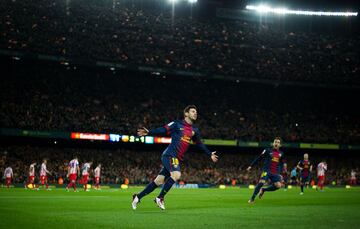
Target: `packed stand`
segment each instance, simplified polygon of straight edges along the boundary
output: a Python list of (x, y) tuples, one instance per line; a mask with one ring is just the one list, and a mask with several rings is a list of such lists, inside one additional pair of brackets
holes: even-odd
[(104, 133), (135, 134), (138, 127), (144, 126), (150, 128), (162, 126), (175, 119), (182, 119), (182, 109), (189, 104), (197, 104), (200, 116), (197, 123), (203, 138), (230, 139), (239, 139), (243, 141), (271, 141), (275, 135), (281, 136), (285, 142), (307, 142), (355, 144), (360, 142), (360, 128), (359, 115), (350, 103), (359, 93), (352, 91), (311, 88), (283, 87), (274, 87), (258, 84), (231, 83), (220, 81), (209, 81), (152, 75), (140, 73), (118, 72), (103, 69), (79, 67), (42, 63), (29, 63), (20, 61), (2, 61), (3, 66), (8, 68), (6, 79), (0, 85), (1, 104), (0, 127), (29, 129), (34, 130), (73, 131)]
[(285, 31), (274, 26), (242, 21), (225, 21), (212, 17), (204, 18), (192, 17), (189, 9), (173, 16), (171, 5), (164, 1), (133, 1), (107, 0), (35, 1), (4, 0), (0, 2), (0, 24), (1, 28), (0, 45), (2, 49), (95, 60), (105, 60), (122, 63), (128, 65), (160, 67), (165, 68), (214, 74), (230, 75), (250, 79), (263, 79), (281, 81), (292, 81), (313, 82), (325, 84), (359, 84), (359, 54), (360, 40), (358, 34), (350, 35), (332, 33)]

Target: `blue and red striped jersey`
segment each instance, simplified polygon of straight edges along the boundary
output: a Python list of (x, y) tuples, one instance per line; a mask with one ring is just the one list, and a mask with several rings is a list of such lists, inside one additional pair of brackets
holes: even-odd
[(310, 172), (310, 168), (312, 165), (310, 161), (308, 160), (301, 160), (300, 162), (299, 160), (298, 166), (302, 168), (301, 172), (301, 176), (305, 177), (309, 176)]
[(250, 166), (252, 167), (256, 164), (263, 158), (264, 158), (263, 172), (267, 172), (276, 175), (276, 174), (280, 174), (283, 168), (284, 157), (284, 153), (282, 151), (272, 148), (266, 148), (268, 149), (264, 149), (262, 153), (252, 162)]
[(184, 120), (178, 120), (169, 123), (163, 127), (160, 127), (149, 131), (148, 135), (171, 135), (171, 142), (168, 146), (163, 153), (163, 156), (169, 156), (178, 158), (181, 162), (183, 160), (184, 156), (190, 145), (191, 141), (195, 144), (205, 153), (210, 157), (211, 153), (206, 146), (202, 143), (199, 130), (198, 128), (188, 123)]

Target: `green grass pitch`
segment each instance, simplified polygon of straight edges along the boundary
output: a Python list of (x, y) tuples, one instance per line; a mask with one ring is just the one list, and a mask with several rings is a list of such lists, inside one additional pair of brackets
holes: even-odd
[(347, 189), (339, 188), (327, 188), (324, 193), (307, 188), (304, 195), (299, 196), (299, 187), (287, 191), (279, 190), (275, 192), (267, 192), (261, 200), (257, 199), (253, 206), (246, 203), (253, 191), (246, 188), (208, 189), (172, 189), (166, 197), (166, 210), (162, 211), (154, 204), (153, 199), (159, 193), (159, 189), (143, 199), (135, 212), (131, 208), (131, 194), (141, 190), (137, 188), (130, 188), (126, 190), (117, 189), (91, 190), (91, 192), (67, 192), (63, 189), (55, 189), (51, 191), (42, 190), (38, 191), (17, 188), (8, 190), (0, 187), (0, 228), (160, 228), (164, 229), (172, 228), (283, 228), (360, 228), (360, 188)]

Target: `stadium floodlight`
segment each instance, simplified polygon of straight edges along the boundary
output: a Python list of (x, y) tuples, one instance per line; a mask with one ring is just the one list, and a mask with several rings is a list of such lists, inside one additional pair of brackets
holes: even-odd
[(197, 3), (198, 0), (188, 0), (188, 3), (193, 4)]
[(343, 16), (347, 17), (352, 16), (357, 16), (359, 12), (338, 12), (312, 11), (308, 10), (304, 11), (300, 10), (292, 10), (284, 8), (274, 8), (264, 5), (255, 6), (253, 5), (247, 5), (245, 9), (255, 11), (261, 13), (268, 13), (281, 14), (286, 15), (284, 14), (297, 15), (316, 16)]

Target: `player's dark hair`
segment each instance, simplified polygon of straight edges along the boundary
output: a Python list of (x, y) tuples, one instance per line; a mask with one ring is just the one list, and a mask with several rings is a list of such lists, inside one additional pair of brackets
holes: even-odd
[(187, 106), (186, 106), (184, 110), (184, 114), (188, 112), (189, 112), (190, 109), (194, 109), (197, 110), (197, 107), (194, 105), (189, 105)]
[(282, 139), (278, 136), (277, 136), (273, 139), (276, 140), (280, 140), (281, 143)]

